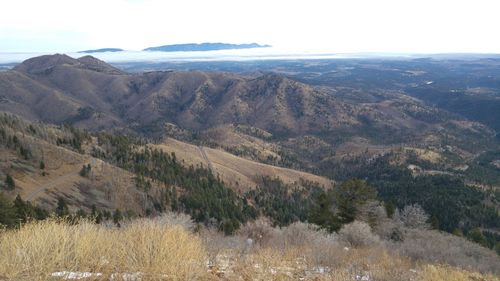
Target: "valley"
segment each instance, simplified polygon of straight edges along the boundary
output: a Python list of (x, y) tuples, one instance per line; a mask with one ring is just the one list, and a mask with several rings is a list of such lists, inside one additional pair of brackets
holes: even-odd
[[(118, 225), (129, 220), (153, 218), (169, 212), (187, 213), (197, 225), (233, 236), (264, 216), (275, 229), (303, 222), (315, 223), (327, 231), (336, 232), (358, 219), (367, 221), (378, 236), (396, 243), (399, 235), (390, 228), (401, 223), (388, 214), (419, 206), (427, 219), (424, 235), (441, 232), (469, 239), (488, 251), (498, 249), (500, 238), (500, 142), (498, 134), (497, 102), (500, 96), (498, 80), (500, 62), (494, 59), (460, 60), (407, 59), (403, 60), (324, 60), (232, 62), (187, 62), (156, 64), (109, 64), (90, 56), (78, 58), (58, 54), (31, 58), (0, 74), (0, 187), (2, 200), (17, 205), (17, 221), (7, 220), (1, 223), (12, 227), (31, 218), (43, 219), (52, 214), (110, 222)], [(361, 194), (348, 195), (344, 189), (351, 184)], [(352, 200), (351, 205), (343, 205), (339, 200)], [(377, 222), (389, 229), (376, 228)]]

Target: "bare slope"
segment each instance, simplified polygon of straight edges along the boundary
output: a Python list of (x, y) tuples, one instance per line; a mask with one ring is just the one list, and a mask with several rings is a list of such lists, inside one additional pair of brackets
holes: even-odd
[[(2, 179), (9, 173), (14, 179), (16, 187), (11, 191), (0, 189), (12, 196), (19, 194), (23, 199), (51, 209), (56, 206), (58, 198), (64, 198), (72, 210), (81, 208), (87, 210), (91, 209), (94, 204), (98, 209), (116, 210), (114, 209), (130, 210), (139, 214), (144, 211), (143, 195), (136, 188), (132, 174), (124, 170), (94, 158), (87, 154), (85, 144), (81, 153), (76, 152), (72, 147), (65, 144), (59, 144), (59, 140), (66, 139), (70, 134), (66, 129), (40, 124), (27, 123), (14, 117), (7, 117), (3, 116), (0, 121), (0, 131), (5, 132), (6, 138), (1, 137), (0, 150), (0, 174)], [(79, 175), (82, 166), (91, 164), (91, 172), (85, 176)], [(23, 148), (30, 152), (26, 157), (20, 152)], [(12, 141), (15, 136), (18, 141)], [(43, 169), (39, 163), (43, 162)]]
[(200, 163), (206, 167), (212, 167), (213, 172), (220, 175), (224, 181), (239, 191), (245, 191), (246, 188), (254, 188), (257, 184), (257, 178), (263, 176), (278, 177), (286, 183), (300, 183), (300, 179), (316, 182), (328, 188), (332, 186), (332, 182), (326, 178), (295, 170), (278, 167), (260, 163), (242, 158), (218, 149), (197, 146), (179, 141), (168, 137), (163, 143), (155, 146), (167, 152), (174, 152), (178, 158), (183, 160), (188, 165), (198, 165)]

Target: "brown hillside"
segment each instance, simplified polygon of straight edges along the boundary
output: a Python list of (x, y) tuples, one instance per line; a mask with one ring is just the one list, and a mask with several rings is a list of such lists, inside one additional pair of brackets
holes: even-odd
[(211, 169), (215, 174), (219, 174), (224, 181), (234, 188), (240, 191), (246, 191), (247, 188), (254, 188), (257, 184), (257, 178), (263, 176), (278, 177), (286, 183), (290, 184), (299, 183), (301, 179), (318, 183), (327, 188), (332, 187), (332, 181), (325, 178), (308, 173), (298, 171), (264, 164), (242, 158), (231, 154), (221, 150), (189, 144), (168, 137), (162, 144), (156, 145), (156, 147), (168, 152), (174, 152), (178, 158), (183, 160), (188, 165), (196, 165), (201, 164)]
[[(28, 159), (19, 154), (19, 149), (0, 143), (0, 174), (3, 178), (5, 174), (9, 174), (14, 178), (16, 187), (14, 191), (2, 190), (13, 196), (19, 194), (23, 199), (52, 210), (58, 199), (63, 197), (73, 211), (80, 208), (89, 211), (94, 204), (98, 209), (116, 210), (114, 209), (130, 210), (142, 215), (144, 211), (144, 195), (136, 188), (133, 175), (126, 171), (92, 157), (84, 152), (79, 153), (65, 145), (56, 145), (55, 140), (59, 138), (65, 138), (68, 134), (65, 129), (41, 124), (26, 123), (14, 117), (4, 117), (1, 123), (7, 120), (14, 120), (12, 127), (0, 123), (0, 128), (11, 137), (16, 136), (20, 145), (29, 149), (30, 155)], [(83, 165), (88, 165), (92, 167), (89, 176), (81, 176), (80, 171)], [(42, 160), (44, 164), (44, 169), (39, 168)]]
[(159, 130), (166, 121), (190, 130), (203, 130), (229, 124), (247, 125), (268, 131), (276, 137), (309, 134), (328, 136), (343, 134), (366, 134), (367, 125), (373, 132), (382, 131), (404, 134), (415, 140), (425, 140), (428, 135), (443, 128), (443, 121), (428, 122), (418, 117), (436, 111), (421, 104), (417, 100), (393, 93), (391, 100), (368, 103), (358, 103), (350, 101), (332, 89), (317, 89), (276, 74), (264, 74), (256, 77), (216, 72), (150, 72), (139, 74), (126, 74), (109, 65), (90, 56), (74, 59), (64, 55), (41, 56), (27, 60), (10, 71), (0, 73), (1, 110), (18, 114), (30, 119), (38, 119), (50, 122), (66, 122), (94, 129), (125, 127), (141, 131)]
[[(315, 87), (298, 82), (281, 75), (268, 73), (249, 76), (228, 73), (192, 71), (186, 72), (158, 71), (135, 74), (125, 73), (101, 61), (89, 56), (76, 59), (63, 55), (33, 57), (9, 71), (0, 72), (0, 111), (10, 112), (31, 120), (38, 120), (55, 123), (67, 123), (94, 130), (124, 129), (146, 136), (161, 139), (167, 134), (167, 127), (176, 127), (176, 133), (168, 135), (189, 142), (224, 149), (231, 153), (248, 159), (301, 170), (316, 171), (319, 165), (332, 159), (355, 158), (362, 154), (368, 158), (397, 147), (410, 147), (440, 151), (445, 143), (461, 158), (479, 153), (494, 139), (494, 132), (484, 125), (467, 120), (424, 104), (419, 100), (396, 91), (378, 91), (379, 98), (363, 98), (366, 94), (362, 91), (351, 92), (341, 87)], [(481, 145), (466, 145), (473, 143)]]

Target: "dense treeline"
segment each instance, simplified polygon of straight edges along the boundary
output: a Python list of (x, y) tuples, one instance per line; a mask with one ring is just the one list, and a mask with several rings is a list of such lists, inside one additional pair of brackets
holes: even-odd
[(495, 166), (493, 161), (500, 159), (500, 150), (491, 150), (483, 153), (471, 162), (466, 172), (466, 176), (471, 180), (479, 182), (488, 185), (500, 185), (500, 163)]
[(316, 203), (309, 213), (309, 218), (310, 222), (314, 223), (326, 229), (331, 232), (340, 230), (343, 225), (348, 224), (361, 217), (364, 206), (369, 202), (376, 202), (377, 196), (377, 192), (364, 181), (357, 179), (351, 179), (332, 189), (323, 192), (316, 198)]
[[(347, 160), (340, 163), (331, 163), (322, 167), (323, 171), (329, 171), (330, 175), (338, 179), (359, 178), (364, 179), (378, 191), (379, 198), (384, 201), (393, 204), (398, 208), (402, 208), (407, 205), (418, 204), (430, 215), (433, 225), (440, 229), (448, 232), (461, 233), (466, 236), (473, 230), (482, 229), (498, 229), (500, 225), (500, 216), (497, 210), (491, 202), (497, 200), (495, 196), (490, 196), (484, 192), (465, 184), (463, 178), (450, 175), (414, 175), (406, 167), (393, 165), (395, 155), (387, 154), (372, 160), (361, 158)], [(500, 240), (496, 240), (495, 236), (489, 235), (489, 246), (496, 244)], [(489, 157), (480, 158), (479, 163), (486, 163), (492, 157), (488, 153)], [(487, 235), (487, 231), (483, 231), (482, 235)]]
[(51, 210), (44, 209), (34, 205), (28, 201), (24, 201), (18, 194), (13, 201), (8, 198), (0, 191), (0, 227), (14, 228), (34, 220), (44, 220), (50, 217), (55, 217), (74, 223), (78, 222), (79, 219), (85, 218), (98, 223), (105, 221), (112, 221), (116, 224), (119, 225), (124, 218), (131, 218), (135, 217), (135, 214), (128, 212), (123, 213), (118, 209), (113, 212), (106, 210), (98, 210), (94, 204), (90, 213), (85, 212), (82, 208), (74, 212), (70, 212), (69, 207), (63, 198), (59, 198), (55, 208)]
[(260, 215), (263, 215), (270, 218), (274, 225), (285, 226), (297, 221), (307, 221), (308, 217), (317, 197), (322, 193), (323, 188), (312, 182), (301, 181), (300, 186), (295, 186), (285, 183), (278, 178), (272, 178), (267, 176), (260, 178), (260, 182), (256, 189), (246, 192), (245, 197), (255, 205)]
[(169, 154), (157, 149), (139, 145), (131, 139), (124, 136), (117, 136), (101, 133), (98, 137), (99, 146), (105, 150), (94, 150), (93, 155), (111, 162), (136, 174), (138, 186), (143, 188), (151, 185), (143, 178), (150, 178), (164, 187), (164, 197), (161, 203), (157, 205), (159, 209), (166, 208), (183, 211), (190, 214), (196, 221), (208, 224), (216, 224), (219, 228), (227, 233), (231, 233), (238, 229), (239, 225), (256, 216), (256, 210), (243, 198), (227, 187), (222, 180), (208, 169), (201, 166), (195, 166), (186, 167), (176, 159), (175, 154)]
[(49, 214), (47, 211), (22, 200), (20, 196), (18, 196), (12, 201), (6, 197), (3, 193), (0, 192), (0, 226), (13, 227), (22, 223), (25, 223), (31, 219), (40, 220), (47, 218)]

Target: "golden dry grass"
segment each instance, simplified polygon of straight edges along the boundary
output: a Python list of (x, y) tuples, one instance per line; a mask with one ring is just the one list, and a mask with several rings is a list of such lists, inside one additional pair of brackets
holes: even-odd
[[(84, 280), (122, 280), (124, 273), (135, 274), (140, 273), (140, 280), (331, 280), (336, 281), (359, 280), (373, 280), (400, 281), (404, 280), (427, 281), (462, 281), (477, 280), (500, 281), (498, 277), (443, 265), (420, 264), (389, 251), (382, 246), (375, 246), (347, 249), (337, 245), (335, 240), (327, 241), (312, 237), (299, 244), (273, 245), (257, 246), (249, 251), (239, 252), (235, 243), (243, 240), (220, 236), (222, 243), (210, 271), (207, 267), (209, 242), (203, 242), (203, 234), (193, 234), (180, 225), (154, 220), (143, 219), (128, 223), (120, 228), (102, 226), (83, 221), (75, 225), (53, 219), (44, 221), (29, 223), (16, 230), (0, 231), (0, 280), (62, 280), (62, 277), (52, 277), (51, 273), (65, 271), (103, 273)], [(323, 246), (323, 251), (318, 251), (318, 246)]]
[(499, 281), (500, 278), (489, 274), (484, 275), (476, 272), (472, 272), (459, 269), (448, 266), (436, 265), (425, 265), (420, 268), (419, 281), (482, 281)]
[[(203, 149), (211, 163), (215, 173), (219, 174), (224, 181), (232, 187), (241, 191), (247, 191), (239, 189), (253, 188), (257, 185), (256, 176), (265, 176), (278, 177), (286, 183), (291, 184), (298, 182), (302, 179), (318, 183), (328, 188), (332, 186), (332, 181), (326, 178), (300, 171), (265, 164), (242, 158), (221, 150), (204, 147)], [(178, 158), (184, 160), (187, 165), (197, 165), (201, 163), (207, 168), (208, 164), (197, 146), (169, 138), (161, 144), (154, 147), (169, 153), (174, 152)]]
[(0, 273), (9, 280), (45, 280), (50, 279), (51, 273), (63, 271), (103, 273), (103, 276), (109, 276), (113, 273), (133, 273), (140, 272), (150, 280), (160, 279), (162, 277), (172, 280), (190, 280), (197, 279), (206, 272), (205, 250), (200, 239), (179, 226), (169, 226), (146, 220), (140, 220), (118, 229), (82, 222), (77, 225), (72, 225), (54, 220), (49, 220), (40, 222), (29, 223), (18, 230), (6, 231), (0, 235)]
[(269, 248), (260, 249), (254, 253), (242, 257), (236, 262), (234, 267), (226, 271), (225, 277), (231, 280), (237, 280), (241, 278), (246, 280), (359, 280), (364, 276), (370, 280), (409, 280), (416, 277), (417, 273), (413, 269), (413, 263), (407, 259), (395, 255), (391, 255), (385, 251), (378, 249), (351, 249), (348, 251), (343, 250), (333, 253), (329, 253), (329, 258), (334, 259), (331, 263), (335, 266), (320, 266), (314, 263), (315, 257), (318, 253), (313, 252), (307, 247), (291, 247), (284, 250)]

